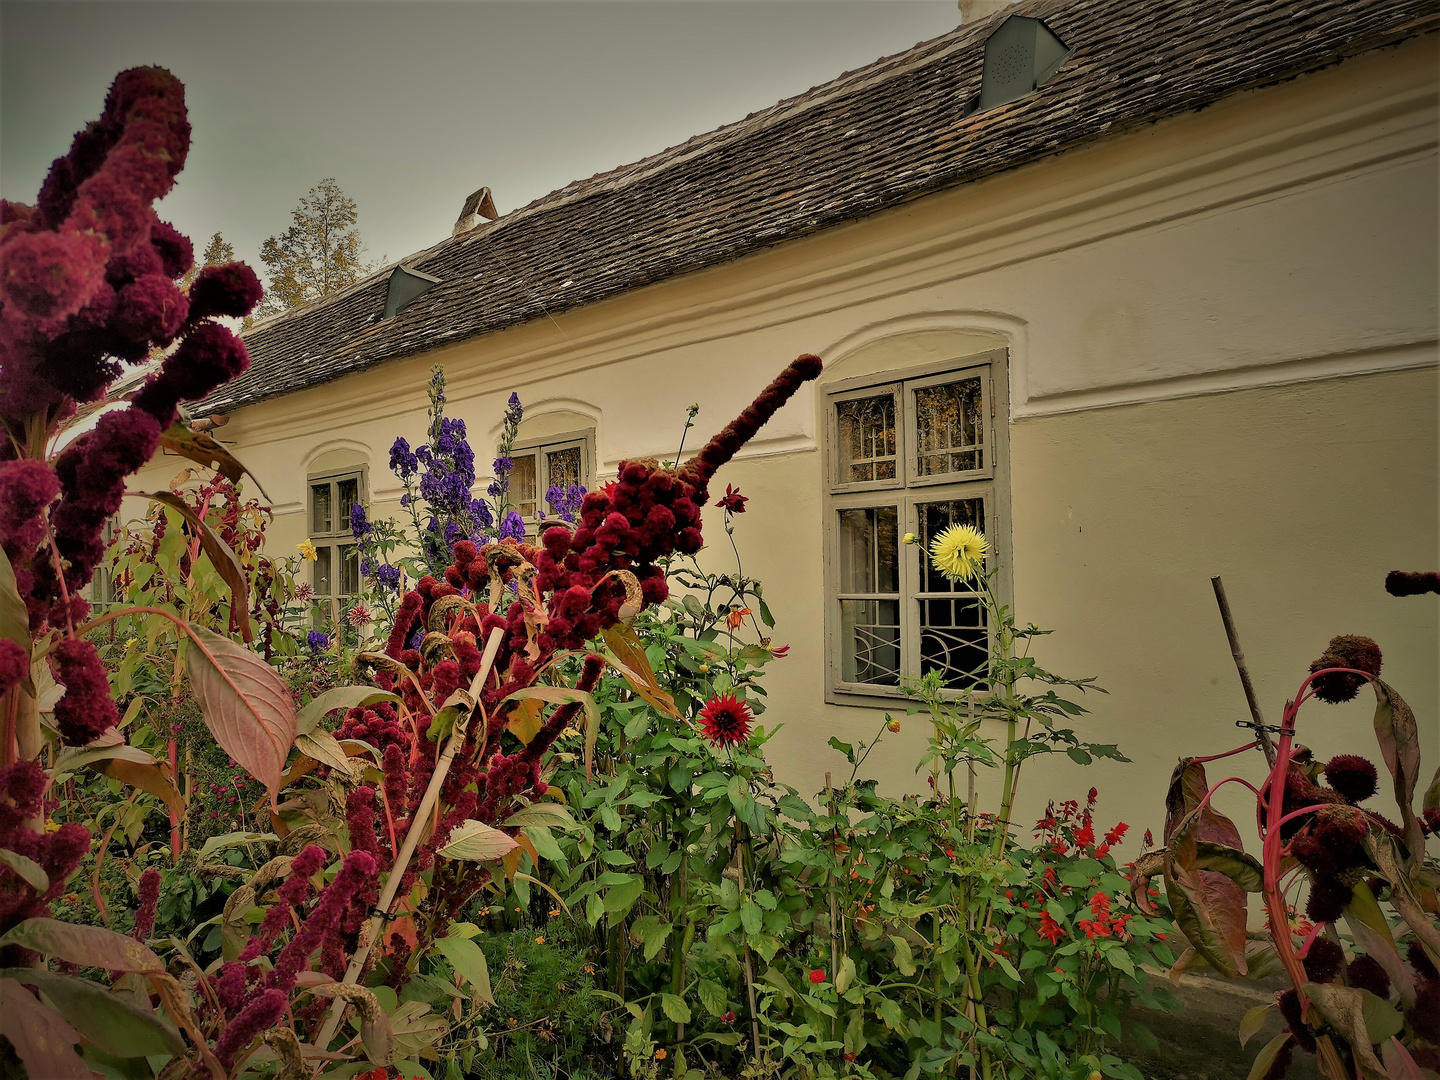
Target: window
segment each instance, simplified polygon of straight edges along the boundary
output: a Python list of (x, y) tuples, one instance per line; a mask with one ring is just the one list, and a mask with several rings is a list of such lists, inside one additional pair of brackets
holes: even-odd
[(352, 507), (364, 502), (364, 472), (352, 470), (344, 473), (310, 478), (309, 484), (309, 535), (317, 556), (312, 566), (312, 583), (317, 601), (327, 605), (322, 609), (327, 617), (338, 623), (350, 600), (361, 591), (358, 550), (354, 542), (349, 524)]
[[(968, 585), (952, 583), (931, 568), (922, 554), (934, 536), (953, 524), (969, 524), (987, 534), (992, 560), (1000, 556), (1006, 495), (1004, 425), (995, 423), (996, 379), (1003, 380), (1003, 352), (945, 364), (890, 381), (852, 380), (830, 387), (826, 401), (827, 501), (827, 634), (829, 650), (828, 698), (846, 703), (901, 695), (901, 682), (939, 669), (949, 690), (981, 688), (990, 630), (976, 594)], [(921, 545), (904, 545), (905, 533), (916, 533)]]
[(509, 499), (528, 524), (554, 515), (545, 500), (545, 493), (554, 485), (564, 490), (577, 483), (591, 488), (594, 482), (594, 432), (588, 432), (551, 436), (542, 442), (530, 441), (512, 448), (513, 471), (510, 476)]

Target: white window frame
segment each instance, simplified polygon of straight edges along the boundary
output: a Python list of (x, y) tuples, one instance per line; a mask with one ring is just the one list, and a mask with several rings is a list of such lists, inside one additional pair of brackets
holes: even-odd
[[(843, 645), (839, 582), (841, 533), (838, 513), (843, 510), (895, 506), (899, 535), (919, 531), (920, 504), (974, 498), (983, 499), (985, 534), (990, 546), (988, 565), (999, 568), (992, 584), (1001, 603), (1011, 603), (1008, 434), (1008, 410), (997, 403), (1009, 402), (1005, 349), (983, 354), (952, 358), (912, 368), (837, 381), (824, 388), (825, 423), (823, 525), (825, 575), (826, 701), (833, 704), (879, 707), (908, 698), (901, 687), (843, 681)], [(982, 468), (935, 476), (917, 476), (913, 457), (917, 440), (915, 391), (977, 374), (981, 376), (982, 412), (985, 422)], [(875, 396), (888, 390), (897, 397), (896, 478), (840, 484), (840, 448), (836, 404), (854, 398)], [(918, 545), (898, 544), (899, 594), (870, 594), (882, 599), (899, 597), (901, 682), (921, 676), (921, 634), (920, 613), (923, 554)], [(963, 690), (944, 690), (945, 696), (959, 696)]]
[[(339, 510), (338, 483), (354, 479), (357, 484), (356, 504), (366, 505), (368, 486), (368, 466), (360, 465), (310, 475), (307, 479), (305, 506), (307, 533), (310, 543), (318, 550), (328, 548), (332, 590), (326, 593), (320, 591), (318, 579), (320, 559), (311, 564), (310, 582), (315, 591), (315, 601), (328, 603), (330, 620), (338, 626), (342, 623), (341, 603), (357, 598), (363, 590), (363, 580), (355, 593), (341, 593), (337, 591), (341, 574), (341, 549), (358, 546), (351, 531), (348, 516), (342, 518)], [(316, 529), (313, 487), (326, 483), (330, 485), (332, 513), (331, 530), (325, 531)]]
[[(528, 531), (532, 533), (540, 522), (553, 519), (545, 499), (545, 493), (549, 486), (545, 479), (544, 467), (547, 453), (578, 447), (580, 454), (580, 482), (588, 491), (593, 490), (595, 483), (595, 428), (579, 430), (517, 441), (512, 447), (510, 455), (512, 462), (522, 457), (532, 457), (535, 461), (536, 493), (535, 514), (523, 515)], [(512, 505), (518, 512), (520, 507), (512, 487), (509, 498)]]

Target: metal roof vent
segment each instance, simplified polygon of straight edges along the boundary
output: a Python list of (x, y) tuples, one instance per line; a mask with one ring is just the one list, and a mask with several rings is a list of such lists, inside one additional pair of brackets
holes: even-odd
[(1020, 16), (1009, 16), (986, 40), (980, 95), (969, 112), (984, 111), (1027, 96), (1054, 74), (1070, 55), (1067, 47), (1041, 20)]
[(384, 318), (388, 319), (392, 318), (419, 296), (441, 281), (441, 279), (402, 265), (397, 265), (390, 276)]

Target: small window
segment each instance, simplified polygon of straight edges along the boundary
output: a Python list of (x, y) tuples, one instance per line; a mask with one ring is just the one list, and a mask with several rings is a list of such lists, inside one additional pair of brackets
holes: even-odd
[(555, 515), (546, 501), (546, 493), (555, 486), (564, 491), (577, 484), (590, 488), (594, 483), (594, 431), (550, 437), (543, 442), (531, 442), (513, 447), (511, 454), (513, 468), (510, 478), (509, 498), (511, 502), (527, 523), (535, 523)]
[(309, 511), (310, 539), (316, 550), (316, 559), (312, 566), (312, 584), (317, 600), (323, 604), (323, 616), (331, 621), (341, 623), (344, 612), (361, 591), (358, 550), (350, 529), (351, 510), (364, 501), (364, 475), (362, 470), (329, 476), (311, 477), (309, 484)]
[[(994, 379), (1003, 377), (1003, 353), (894, 381), (838, 385), (827, 396), (827, 624), (829, 628), (829, 697), (842, 702), (900, 695), (903, 682), (939, 670), (949, 690), (982, 689), (991, 631), (975, 591), (934, 571), (923, 554), (933, 537), (954, 524), (968, 524), (986, 533), (993, 559), (1001, 557), (1000, 503), (1005, 490), (1000, 464), (1004, 426), (995, 424)], [(917, 534), (919, 545), (904, 545), (905, 533)]]

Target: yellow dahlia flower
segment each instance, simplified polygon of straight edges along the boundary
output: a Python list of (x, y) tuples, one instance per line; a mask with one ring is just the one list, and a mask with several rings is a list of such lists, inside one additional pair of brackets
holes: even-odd
[(982, 533), (968, 525), (955, 525), (946, 529), (933, 539), (930, 546), (930, 555), (932, 563), (944, 576), (954, 581), (967, 581), (983, 566), (983, 561), (988, 549), (988, 542)]
[(318, 554), (314, 544), (307, 540), (297, 545), (297, 550), (303, 559), (308, 562), (313, 562), (317, 560)]

